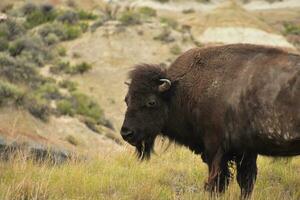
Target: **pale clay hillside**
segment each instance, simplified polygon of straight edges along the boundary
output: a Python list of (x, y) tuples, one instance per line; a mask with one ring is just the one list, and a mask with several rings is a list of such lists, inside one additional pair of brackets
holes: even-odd
[[(0, 199), (131, 199), (211, 199), (202, 187), (207, 175), (207, 170), (200, 158), (184, 148), (169, 143), (163, 139), (157, 139), (156, 153), (150, 161), (141, 163), (135, 158), (134, 149), (121, 140), (119, 132), (124, 116), (125, 108), (124, 98), (127, 91), (127, 75), (136, 63), (156, 63), (168, 66), (179, 55), (190, 48), (235, 43), (248, 43), (274, 46), (296, 53), (300, 51), (300, 0), (268, 0), (264, 1), (248, 0), (168, 0), (127, 0), (123, 1), (113, 0), (46, 0), (0, 0), (0, 68), (14, 63), (18, 67), (25, 63), (35, 76), (24, 81), (7, 78), (6, 70), (0, 70), (0, 95), (4, 100), (0, 100), (0, 146), (6, 147), (17, 146), (17, 155), (7, 161), (0, 162)], [(260, 156), (259, 161), (259, 175), (252, 199), (274, 199), (295, 200), (300, 199), (300, 158), (274, 160)], [(49, 162), (37, 164), (23, 153), (23, 145), (25, 150), (36, 149), (48, 150), (64, 157), (75, 156), (62, 165), (54, 166)], [(225, 195), (215, 198), (235, 200), (239, 194), (238, 184), (234, 182)], [(40, 5), (48, 5), (56, 11), (45, 18), (33, 14)], [(9, 32), (5, 32), (6, 17), (23, 25)], [(24, 46), (19, 52), (18, 45), (23, 42)], [(32, 87), (31, 81), (40, 84)], [(31, 45), (25, 41), (37, 41)], [(14, 38), (6, 34), (15, 33)]]

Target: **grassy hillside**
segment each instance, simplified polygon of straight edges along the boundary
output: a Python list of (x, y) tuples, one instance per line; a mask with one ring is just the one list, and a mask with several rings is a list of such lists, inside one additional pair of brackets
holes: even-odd
[[(192, 199), (210, 199), (208, 194), (203, 189), (203, 184), (207, 176), (207, 169), (205, 165), (201, 163), (200, 158), (184, 148), (172, 147), (166, 152), (154, 157), (148, 162), (139, 162), (130, 151), (105, 155), (100, 155), (90, 160), (80, 161), (74, 161), (58, 166), (52, 166), (45, 164), (35, 164), (32, 162), (24, 160), (22, 156), (10, 161), (0, 163), (0, 199), (7, 200), (31, 199), (38, 200), (56, 200), (65, 199), (80, 200), (87, 199), (92, 200), (101, 199), (130, 200), (134, 199), (139, 200), (143, 200)], [(284, 160), (274, 162), (274, 159), (259, 158), (258, 164), (259, 170), (258, 180), (254, 192), (252, 199), (259, 200), (298, 200), (300, 197), (300, 182), (299, 178), (300, 166), (300, 158), (290, 161)], [(239, 198), (239, 189), (235, 180), (230, 186), (228, 191), (217, 199), (235, 200)]]

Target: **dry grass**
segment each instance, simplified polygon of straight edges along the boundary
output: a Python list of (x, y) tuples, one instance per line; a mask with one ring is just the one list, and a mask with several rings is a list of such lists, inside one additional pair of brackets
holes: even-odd
[[(209, 199), (209, 195), (203, 191), (203, 183), (206, 177), (206, 166), (202, 164), (198, 156), (194, 155), (189, 151), (184, 148), (175, 147), (171, 147), (167, 152), (155, 157), (147, 162), (140, 162), (136, 160), (133, 154), (127, 151), (110, 155), (100, 155), (96, 158), (86, 161), (71, 161), (65, 164), (58, 166), (53, 166), (37, 164), (23, 159), (0, 163), (0, 199), (6, 200), (17, 199), (49, 199), (53, 200), (68, 199), (76, 200), (91, 199), (141, 199), (145, 200), (170, 199)], [(284, 160), (275, 162), (271, 159), (263, 158), (259, 158), (259, 175), (253, 196), (254, 200), (274, 200), (278, 199), (295, 200), (300, 198), (300, 179), (299, 175), (300, 169), (300, 158), (295, 158), (287, 164)], [(230, 186), (229, 190), (222, 196), (219, 199), (233, 200), (238, 199), (239, 189), (235, 181)]]

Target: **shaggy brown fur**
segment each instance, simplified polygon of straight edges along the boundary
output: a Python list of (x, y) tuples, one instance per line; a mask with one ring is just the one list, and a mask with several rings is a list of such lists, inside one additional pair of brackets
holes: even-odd
[[(237, 180), (241, 188), (243, 197), (248, 197), (252, 191), (257, 172), (256, 161), (258, 154), (273, 156), (292, 156), (300, 154), (300, 56), (288, 53), (278, 49), (255, 45), (238, 44), (215, 47), (191, 49), (181, 55), (167, 70), (155, 65), (139, 65), (130, 73), (131, 83), (126, 97), (127, 111), (121, 133), (124, 139), (136, 147), (141, 157), (149, 157), (157, 135), (163, 135), (178, 143), (186, 146), (196, 153), (201, 155), (204, 162), (208, 164), (209, 170), (209, 175), (207, 183), (207, 189), (221, 192), (225, 190), (230, 178), (228, 167), (229, 161), (235, 161), (237, 165)], [(170, 90), (163, 92), (159, 92), (157, 87), (163, 82), (159, 79), (169, 79), (172, 84)]]

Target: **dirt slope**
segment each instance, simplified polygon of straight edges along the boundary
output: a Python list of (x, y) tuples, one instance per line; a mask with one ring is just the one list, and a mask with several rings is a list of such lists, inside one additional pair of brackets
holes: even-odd
[[(72, 152), (91, 153), (91, 152), (104, 154), (113, 151), (119, 151), (122, 149), (120, 145), (102, 135), (96, 133), (87, 128), (86, 126), (77, 119), (69, 117), (51, 117), (47, 123), (35, 118), (26, 111), (13, 108), (5, 108), (0, 110), (0, 135), (6, 140), (8, 144), (14, 142), (28, 144), (32, 145), (37, 144), (58, 149), (66, 150)], [(73, 141), (78, 143), (75, 145), (70, 143), (68, 138), (73, 138)]]

